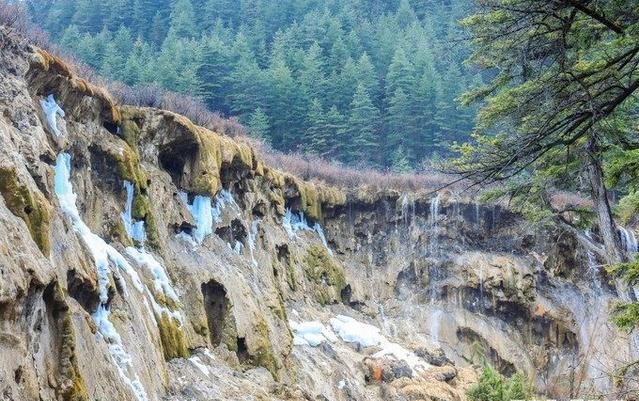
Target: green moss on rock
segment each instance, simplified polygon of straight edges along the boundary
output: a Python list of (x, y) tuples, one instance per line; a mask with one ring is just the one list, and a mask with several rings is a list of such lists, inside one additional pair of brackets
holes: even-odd
[(183, 333), (175, 320), (164, 312), (161, 316), (156, 316), (156, 320), (158, 327), (164, 356), (167, 361), (178, 357), (185, 358), (189, 356), (188, 348), (187, 348)]
[(277, 379), (279, 375), (278, 372), (278, 363), (274, 356), (272, 349), (272, 345), (269, 333), (268, 326), (262, 318), (255, 327), (256, 336), (257, 340), (253, 352), (250, 354), (253, 365), (264, 367)]
[(332, 257), (324, 246), (320, 245), (313, 245), (308, 250), (306, 254), (304, 267), (306, 276), (313, 284), (316, 300), (323, 305), (339, 301), (341, 290), (346, 287), (346, 282), (343, 269)]
[(75, 349), (75, 333), (68, 304), (66, 302), (64, 291), (57, 281), (50, 283), (45, 290), (43, 295), (47, 308), (50, 312), (56, 329), (56, 338), (59, 351), (57, 355), (59, 367), (59, 379), (56, 391), (58, 398), (64, 401), (88, 401), (89, 399), (87, 388), (78, 366)]
[(119, 177), (132, 183), (134, 187), (134, 194), (132, 204), (132, 217), (137, 220), (141, 220), (145, 221), (147, 240), (148, 245), (155, 249), (159, 249), (159, 239), (157, 225), (150, 203), (147, 193), (148, 189), (148, 179), (140, 164), (139, 154), (134, 149), (125, 144), (121, 152), (110, 151), (109, 154), (116, 162)]
[(25, 185), (20, 182), (16, 171), (12, 168), (0, 167), (0, 193), (3, 197), (8, 208), (15, 215), (23, 219), (26, 224), (33, 239), (44, 255), (49, 256), (51, 245), (49, 233), (50, 223), (50, 207), (45, 197), (38, 191), (32, 191)]

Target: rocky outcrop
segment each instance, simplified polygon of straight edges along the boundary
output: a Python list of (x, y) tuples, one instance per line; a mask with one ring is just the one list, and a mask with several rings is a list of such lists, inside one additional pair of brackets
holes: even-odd
[[(476, 382), (479, 353), (506, 374), (524, 371), (539, 392), (554, 396), (592, 395), (628, 391), (627, 382), (608, 375), (621, 363), (638, 358), (635, 337), (620, 332), (608, 322), (608, 308), (620, 297), (593, 266), (591, 255), (576, 232), (561, 226), (533, 227), (503, 207), (480, 205), (452, 194), (403, 194), (393, 190), (339, 189), (305, 181), (265, 165), (249, 145), (194, 125), (187, 118), (167, 111), (118, 105), (106, 91), (77, 77), (62, 60), (33, 47), (7, 29), (0, 29), (4, 46), (0, 55), (0, 214), (4, 235), (0, 242), (0, 394), (8, 400), (206, 400), (210, 399), (367, 400), (464, 400), (466, 388)], [(421, 371), (393, 353), (376, 356), (375, 346), (357, 346), (340, 337), (299, 345), (288, 319), (326, 324), (339, 314), (377, 325), (385, 339), (430, 368)], [(64, 112), (51, 121), (40, 103), (51, 94)]]

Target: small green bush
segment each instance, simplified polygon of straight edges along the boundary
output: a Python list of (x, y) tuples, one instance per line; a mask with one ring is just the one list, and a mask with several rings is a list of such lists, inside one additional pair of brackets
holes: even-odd
[(523, 374), (517, 373), (510, 378), (505, 378), (490, 365), (485, 364), (483, 371), (478, 384), (467, 391), (467, 396), (470, 401), (501, 401), (524, 400), (528, 400), (532, 399), (532, 390), (527, 380)]

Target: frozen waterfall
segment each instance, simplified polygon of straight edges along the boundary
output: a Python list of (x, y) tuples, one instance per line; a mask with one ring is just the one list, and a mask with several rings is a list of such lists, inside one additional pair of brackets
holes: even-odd
[(132, 206), (134, 198), (134, 184), (125, 180), (124, 185), (127, 195), (125, 210), (121, 215), (125, 229), (129, 237), (141, 244), (145, 242), (146, 238), (145, 225), (144, 221), (135, 221), (132, 216)]
[[(123, 381), (128, 384), (138, 401), (148, 401), (147, 395), (137, 375), (132, 369), (131, 358), (124, 347), (120, 336), (109, 318), (108, 299), (109, 274), (113, 265), (128, 275), (137, 289), (143, 293), (143, 286), (137, 273), (120, 253), (101, 238), (93, 233), (82, 219), (76, 205), (76, 195), (73, 190), (70, 180), (70, 155), (62, 152), (57, 158), (55, 169), (55, 193), (63, 211), (72, 222), (75, 231), (80, 237), (93, 257), (98, 274), (100, 304), (92, 316), (98, 328), (99, 337), (103, 339), (107, 345), (113, 360)], [(115, 270), (114, 275), (120, 275)], [(124, 281), (120, 279), (121, 284), (124, 285)]]
[(61, 107), (56, 103), (54, 96), (51, 94), (45, 99), (41, 99), (40, 102), (43, 111), (46, 117), (49, 128), (56, 136), (62, 135), (57, 125), (57, 116), (64, 118), (65, 114)]
[(323, 229), (319, 223), (315, 223), (312, 227), (309, 225), (303, 212), (293, 213), (290, 208), (286, 208), (282, 224), (291, 239), (296, 237), (298, 231), (312, 231), (317, 233), (321, 241), (331, 256), (333, 253), (329, 247)]

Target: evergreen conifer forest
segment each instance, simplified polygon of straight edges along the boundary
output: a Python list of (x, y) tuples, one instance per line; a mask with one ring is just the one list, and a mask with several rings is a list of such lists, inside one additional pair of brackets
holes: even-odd
[(98, 71), (103, 77), (131, 85), (157, 84), (168, 90), (193, 95), (204, 101), (210, 110), (237, 117), (251, 135), (262, 139), (281, 152), (297, 151), (320, 156), (324, 159), (403, 172), (420, 167), (421, 162), (435, 154), (449, 154), (450, 143), (467, 139), (473, 125), (474, 109), (460, 107), (457, 100), (466, 88), (481, 85), (482, 78), (477, 69), (462, 63), (469, 55), (469, 45), (458, 21), (470, 11), (471, 3), (467, 0), (186, 0), (109, 0), (35, 0), (28, 3), (32, 19), (49, 33), (55, 42)]

